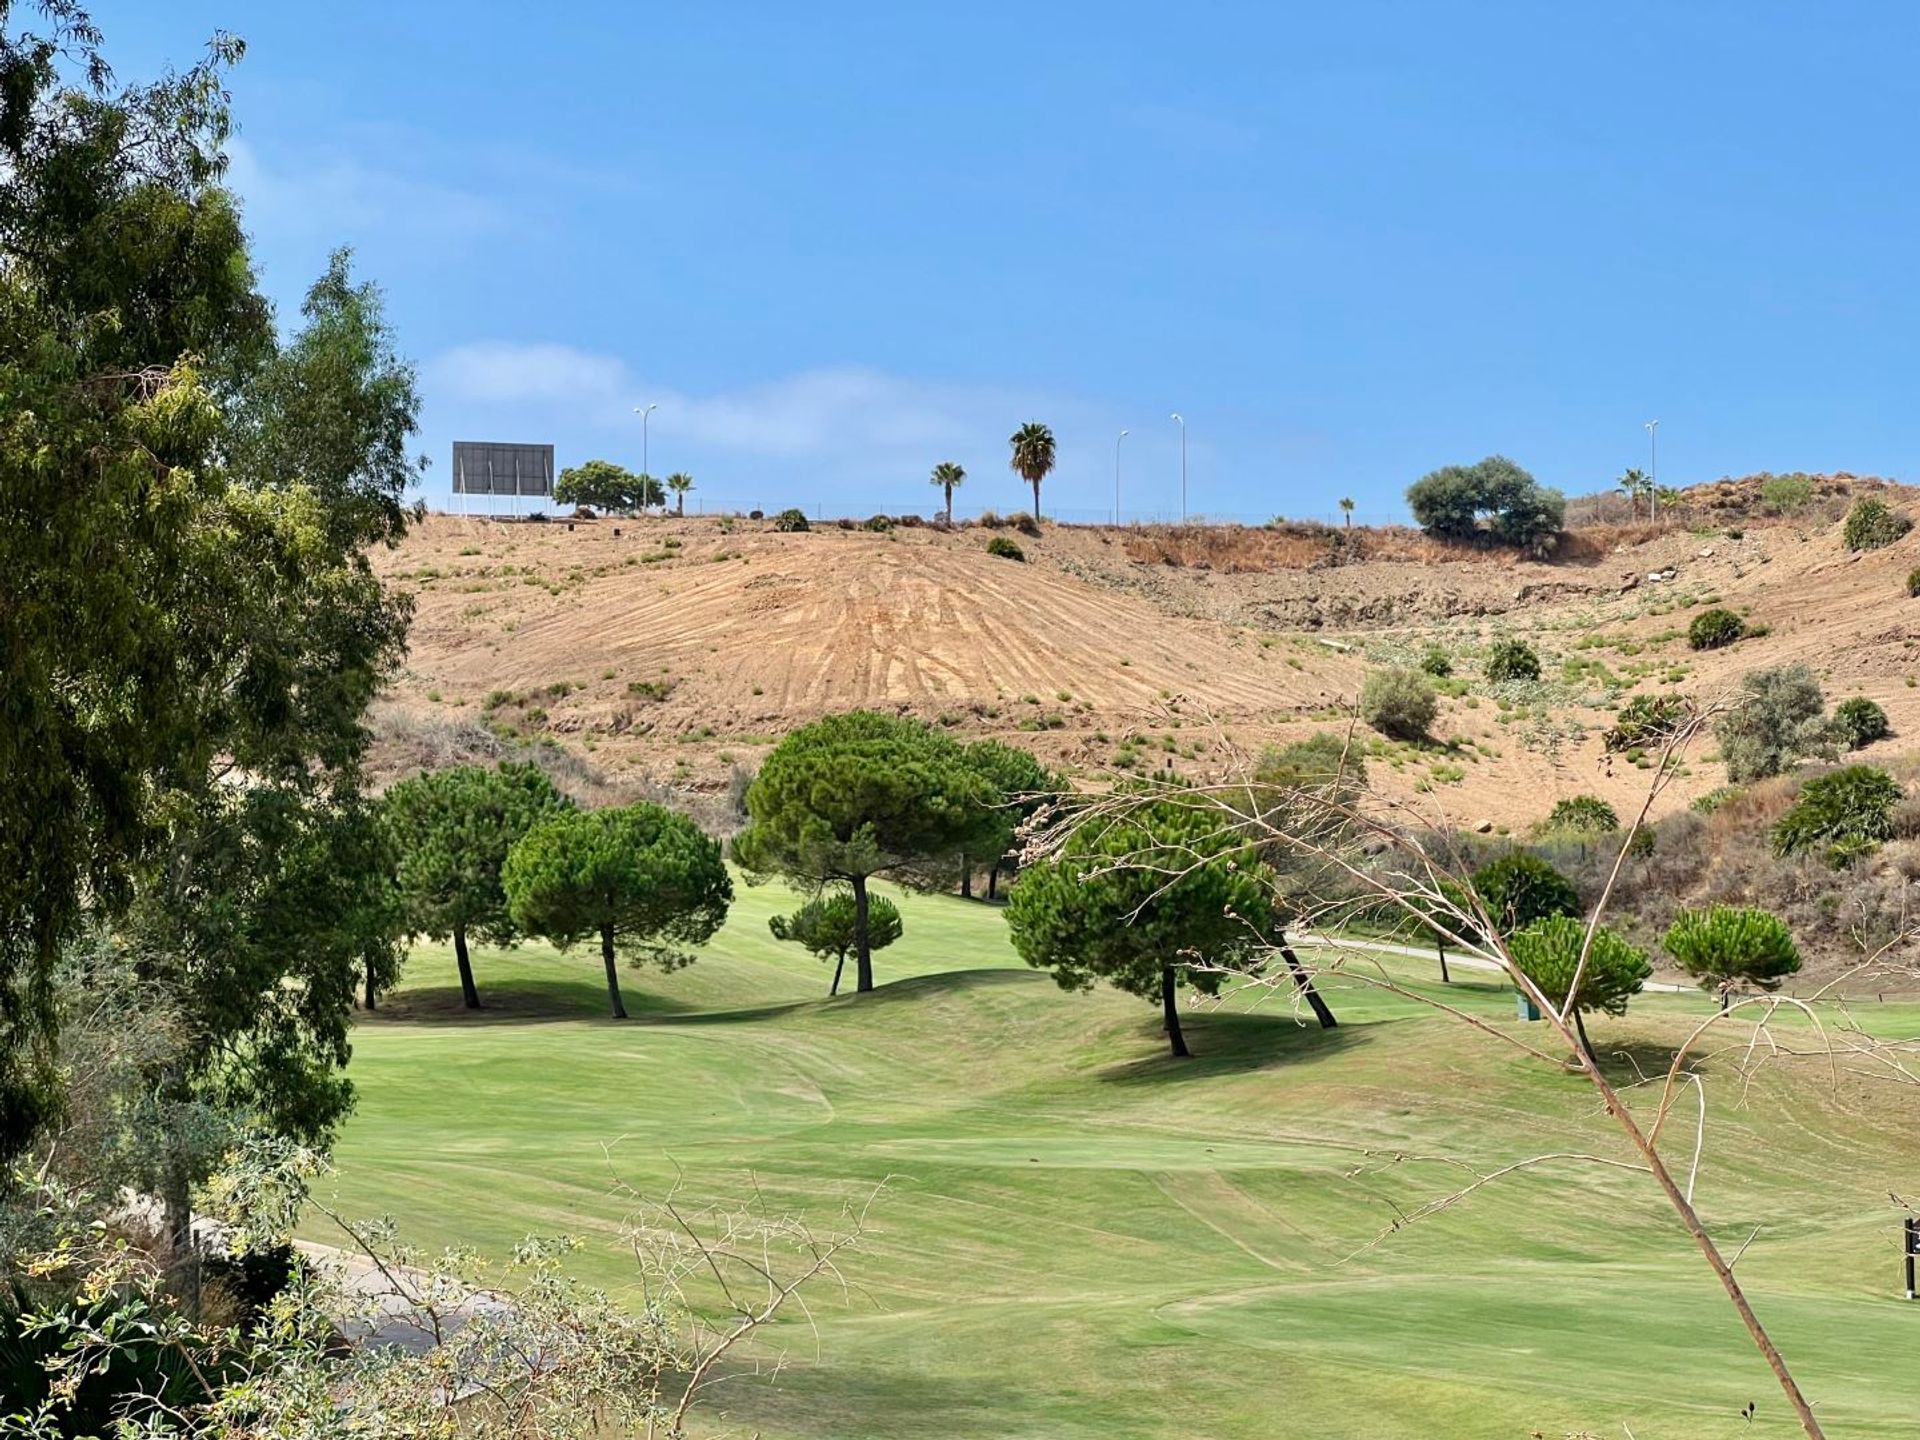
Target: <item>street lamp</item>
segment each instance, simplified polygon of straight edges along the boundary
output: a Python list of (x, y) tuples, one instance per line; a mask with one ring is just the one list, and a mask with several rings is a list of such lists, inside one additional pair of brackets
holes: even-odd
[(1115, 452), (1115, 487), (1114, 524), (1118, 527), (1120, 520), (1121, 447), (1121, 443), (1130, 432), (1123, 428), (1116, 437)]
[(1187, 438), (1186, 423), (1180, 413), (1174, 412), (1170, 418), (1181, 426), (1181, 520), (1185, 524), (1187, 512)]
[(1653, 518), (1657, 501), (1657, 427), (1660, 422), (1656, 419), (1645, 423), (1644, 428), (1648, 431), (1650, 439), (1649, 499), (1649, 520)]
[(650, 478), (648, 420), (652, 411), (658, 407), (657, 403), (651, 403), (644, 407), (634, 407), (634, 412), (642, 417), (643, 425), (643, 454), (641, 506), (644, 510), (644, 503), (647, 499), (646, 482)]

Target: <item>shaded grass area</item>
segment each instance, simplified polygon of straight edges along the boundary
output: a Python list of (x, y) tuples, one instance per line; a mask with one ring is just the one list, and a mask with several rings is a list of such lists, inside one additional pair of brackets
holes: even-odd
[[(530, 1230), (583, 1234), (582, 1272), (615, 1289), (634, 1278), (617, 1232), (634, 1199), (678, 1183), (683, 1203), (739, 1202), (752, 1190), (831, 1229), (841, 1206), (883, 1186), (870, 1239), (848, 1265), (853, 1290), (813, 1295), (813, 1326), (790, 1316), (761, 1352), (786, 1354), (778, 1381), (743, 1379), (725, 1392), (726, 1422), (777, 1437), (1414, 1437), (1633, 1432), (1637, 1439), (1795, 1434), (1777, 1393), (1703, 1264), (1643, 1176), (1562, 1162), (1509, 1178), (1411, 1226), (1395, 1221), (1486, 1169), (1543, 1152), (1626, 1153), (1583, 1086), (1415, 1002), (1335, 976), (1324, 983), (1343, 1023), (1330, 1033), (1298, 1022), (1285, 996), (1240, 996), (1191, 1013), (1192, 1062), (1165, 1058), (1153, 1007), (1108, 991), (1071, 996), (1017, 963), (996, 909), (944, 898), (901, 896), (906, 938), (877, 958), (879, 993), (825, 1000), (828, 968), (769, 938), (765, 918), (794, 900), (786, 890), (742, 888), (733, 918), (695, 965), (670, 975), (628, 970), (629, 1024), (607, 1021), (597, 955), (533, 946), (476, 957), (487, 1012), (466, 1020), (443, 948), (419, 946), (391, 1010), (356, 1032), (353, 1072), (362, 1100), (337, 1149), (339, 1202), (352, 1212), (391, 1211), (417, 1240), (503, 1250)], [(1732, 1250), (1758, 1228), (1739, 1270), (1838, 1438), (1920, 1432), (1920, 1310), (1896, 1299), (1898, 1215), (1886, 1198), (1920, 1179), (1920, 1102), (1889, 1080), (1800, 1062), (1738, 1088), (1721, 1058), (1699, 1191), (1705, 1218)], [(1707, 1004), (1692, 997), (1644, 998), (1628, 1018), (1590, 1027), (1622, 1077), (1658, 1068)], [(1498, 979), (1470, 975), (1443, 991), (1447, 1001), (1544, 1044), (1545, 1026), (1520, 1026)], [(1920, 1032), (1914, 1006), (1862, 1012), (1884, 1034)], [(1438, 996), (1437, 976), (1416, 960), (1387, 960), (1392, 975)]]

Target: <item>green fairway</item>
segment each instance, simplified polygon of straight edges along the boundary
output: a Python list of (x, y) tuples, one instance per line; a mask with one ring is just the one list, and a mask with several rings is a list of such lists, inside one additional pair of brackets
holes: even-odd
[[(357, 1030), (352, 1071), (361, 1099), (337, 1149), (339, 1203), (352, 1213), (392, 1212), (411, 1239), (501, 1251), (528, 1231), (582, 1234), (581, 1273), (617, 1289), (633, 1275), (615, 1232), (634, 1202), (616, 1182), (656, 1195), (677, 1177), (688, 1203), (743, 1201), (751, 1188), (832, 1228), (842, 1203), (885, 1183), (869, 1240), (845, 1265), (856, 1291), (814, 1294), (814, 1330), (793, 1314), (767, 1341), (789, 1364), (776, 1381), (744, 1380), (724, 1392), (729, 1422), (774, 1437), (1327, 1437), (1342, 1440), (1593, 1433), (1676, 1440), (1798, 1433), (1706, 1266), (1643, 1175), (1566, 1163), (1511, 1176), (1365, 1250), (1395, 1219), (1489, 1168), (1544, 1152), (1627, 1153), (1584, 1085), (1417, 1003), (1347, 984), (1330, 992), (1343, 1024), (1330, 1033), (1299, 1025), (1284, 1001), (1239, 999), (1192, 1015), (1192, 1061), (1167, 1059), (1152, 1006), (1108, 991), (1071, 996), (1017, 962), (997, 909), (947, 898), (900, 897), (906, 937), (876, 958), (878, 993), (827, 1001), (828, 968), (766, 933), (790, 891), (742, 887), (730, 923), (692, 967), (673, 974), (623, 971), (631, 1022), (608, 1021), (597, 953), (532, 947), (475, 956), (486, 1012), (469, 1019), (443, 948), (418, 947), (388, 1013)], [(1920, 1100), (1911, 1088), (1808, 1064), (1714, 1087), (1700, 1208), (1729, 1252), (1759, 1229), (1738, 1270), (1835, 1437), (1920, 1434), (1920, 1307), (1897, 1299), (1899, 1217), (1887, 1194), (1920, 1191)], [(1626, 1020), (1589, 1022), (1597, 1045), (1651, 1070), (1706, 1007), (1693, 997), (1643, 997)], [(1447, 1000), (1545, 1044), (1547, 1027), (1514, 1022), (1512, 996), (1492, 979), (1458, 973)], [(1885, 1034), (1920, 1025), (1911, 1007), (1865, 1014)], [(1695, 1116), (1690, 1098), (1672, 1140), (1683, 1168)], [(1418, 961), (1393, 961), (1397, 973), (1442, 990)]]

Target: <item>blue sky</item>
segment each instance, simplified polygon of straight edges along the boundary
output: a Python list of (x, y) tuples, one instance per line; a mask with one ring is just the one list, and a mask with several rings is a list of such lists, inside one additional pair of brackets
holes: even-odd
[(1920, 445), (1914, 390), (1918, 9), (1888, 4), (970, 4), (329, 3), (94, 0), (115, 64), (129, 79), (193, 57), (217, 27), (250, 42), (233, 84), (240, 134), (233, 163), (270, 290), (288, 314), (333, 243), (352, 243), (421, 368), (430, 499), (444, 495), (452, 439), (553, 440), (563, 465), (596, 455), (640, 465), (636, 404), (652, 402), (651, 469), (691, 471), (707, 504), (932, 511), (931, 464), (953, 458), (970, 472), (961, 507), (1021, 505), (1004, 439), (1029, 417), (1053, 424), (1062, 456), (1048, 508), (1090, 517), (1112, 505), (1115, 434), (1124, 427), (1122, 504), (1130, 513), (1179, 507), (1179, 410), (1189, 419), (1191, 508), (1245, 516), (1329, 514), (1344, 494), (1368, 517), (1397, 516), (1406, 484), (1434, 466), (1503, 451), (1570, 494), (1601, 487), (1647, 456), (1645, 420), (1659, 418), (1662, 481), (1800, 468), (1908, 475)]

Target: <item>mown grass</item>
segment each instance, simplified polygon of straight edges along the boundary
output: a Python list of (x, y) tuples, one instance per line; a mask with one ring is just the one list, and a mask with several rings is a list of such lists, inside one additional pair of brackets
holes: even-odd
[[(583, 1272), (616, 1289), (633, 1280), (617, 1232), (634, 1199), (677, 1184), (685, 1204), (762, 1199), (833, 1229), (841, 1206), (881, 1188), (870, 1238), (846, 1266), (854, 1289), (812, 1295), (813, 1324), (789, 1315), (760, 1353), (785, 1352), (784, 1373), (727, 1387), (724, 1423), (780, 1437), (1327, 1437), (1343, 1440), (1593, 1433), (1674, 1440), (1797, 1433), (1710, 1274), (1642, 1176), (1563, 1162), (1503, 1179), (1444, 1212), (1394, 1230), (1397, 1219), (1489, 1168), (1543, 1152), (1626, 1153), (1582, 1085), (1412, 1001), (1347, 982), (1329, 986), (1343, 1024), (1331, 1033), (1299, 1025), (1285, 1002), (1244, 997), (1192, 1016), (1193, 1061), (1165, 1059), (1151, 1007), (1112, 992), (1070, 996), (1016, 962), (997, 910), (944, 898), (905, 897), (906, 939), (878, 957), (879, 993), (826, 1001), (826, 969), (765, 932), (786, 891), (742, 889), (734, 918), (696, 965), (671, 975), (626, 973), (630, 1024), (606, 1021), (597, 958), (534, 947), (477, 957), (485, 1014), (464, 1016), (444, 950), (419, 947), (391, 1010), (357, 1031), (353, 1072), (362, 1100), (338, 1147), (338, 1199), (352, 1213), (393, 1212), (415, 1239), (503, 1250), (529, 1230), (584, 1235)], [(1731, 1250), (1755, 1235), (1738, 1269), (1837, 1438), (1920, 1432), (1920, 1310), (1896, 1298), (1898, 1214), (1887, 1198), (1920, 1180), (1920, 1105), (1902, 1084), (1807, 1064), (1770, 1070), (1744, 1090), (1720, 1058), (1699, 1187), (1704, 1217)], [(1665, 996), (1591, 1028), (1622, 1080), (1662, 1064), (1705, 1003)], [(1447, 1000), (1514, 1029), (1511, 995), (1492, 979), (1462, 977)], [(1920, 1028), (1912, 1007), (1881, 1007), (1870, 1018), (1888, 1035)], [(1439, 994), (1424, 965), (1393, 960), (1396, 975)]]

